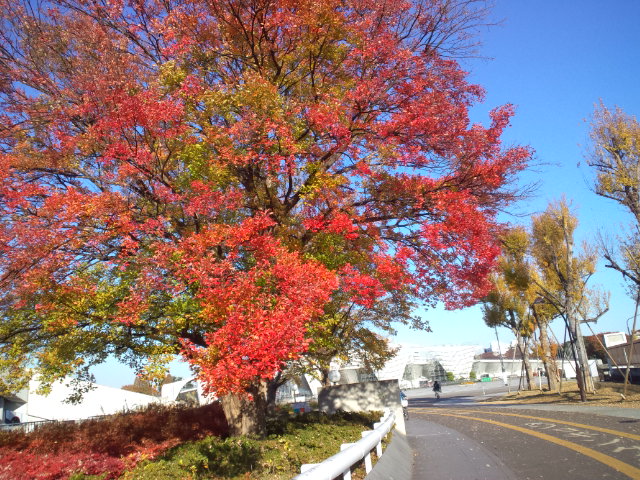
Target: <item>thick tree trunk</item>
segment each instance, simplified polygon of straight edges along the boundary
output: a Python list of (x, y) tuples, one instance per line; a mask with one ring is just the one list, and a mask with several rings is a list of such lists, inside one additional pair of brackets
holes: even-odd
[(286, 379), (283, 377), (282, 372), (278, 372), (274, 379), (268, 381), (266, 387), (266, 408), (268, 413), (274, 413), (276, 406), (276, 397), (278, 388), (286, 383)]
[(229, 428), (231, 435), (262, 435), (266, 434), (267, 393), (267, 383), (262, 381), (248, 388), (245, 394), (229, 394), (221, 398), (221, 403)]
[(547, 378), (548, 386), (550, 391), (555, 391), (558, 389), (559, 381), (559, 374), (556, 362), (551, 353), (551, 349), (546, 324), (538, 322), (538, 326), (540, 334), (540, 341), (542, 352), (542, 360)]
[(320, 371), (320, 381), (323, 387), (327, 387), (332, 385), (329, 379), (329, 375), (330, 369), (328, 368), (321, 368)]
[(588, 393), (595, 393), (595, 387), (589, 366), (587, 353), (586, 352), (586, 348), (581, 330), (579, 323), (576, 323), (576, 343), (580, 364), (584, 372), (585, 384), (585, 388)]

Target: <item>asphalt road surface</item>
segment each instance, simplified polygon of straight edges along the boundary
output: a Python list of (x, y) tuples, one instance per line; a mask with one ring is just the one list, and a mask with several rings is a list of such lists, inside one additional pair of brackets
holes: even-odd
[(436, 400), (432, 391), (426, 389), (407, 391), (410, 401), (407, 438), (413, 452), (412, 480), (468, 480), (585, 479), (640, 479), (640, 412), (636, 410), (608, 409), (602, 408), (585, 412), (582, 407), (562, 406), (546, 406), (542, 407), (483, 405), (477, 402), (483, 397), (501, 394), (508, 390), (498, 382), (483, 384), (444, 387), (441, 400)]

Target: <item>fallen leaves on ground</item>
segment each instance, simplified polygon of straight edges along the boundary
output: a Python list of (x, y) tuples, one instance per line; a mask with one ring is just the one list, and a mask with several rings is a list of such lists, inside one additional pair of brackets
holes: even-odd
[[(581, 403), (580, 395), (577, 384), (574, 380), (573, 382), (563, 382), (562, 392), (535, 389), (530, 391), (522, 390), (505, 395), (501, 397), (494, 397), (483, 401), (483, 403), (494, 403), (549, 404), (574, 404)], [(609, 406), (628, 408), (640, 408), (640, 390), (637, 386), (629, 385), (626, 395), (622, 395), (623, 389), (623, 385), (619, 384), (608, 385), (604, 384), (599, 384), (596, 388), (596, 394), (587, 394), (587, 399), (586, 403), (590, 405)]]

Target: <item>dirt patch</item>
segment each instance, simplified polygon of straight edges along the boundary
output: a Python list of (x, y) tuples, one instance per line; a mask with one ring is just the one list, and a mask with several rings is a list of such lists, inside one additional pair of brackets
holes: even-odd
[(554, 392), (536, 390), (515, 392), (499, 397), (494, 397), (483, 401), (483, 403), (491, 403), (498, 404), (507, 403), (532, 404), (536, 403), (549, 404), (580, 404), (610, 406), (629, 408), (640, 408), (640, 392), (629, 390), (623, 399), (621, 385), (607, 386), (602, 385), (598, 386), (595, 394), (587, 394), (587, 402), (582, 404), (578, 388), (576, 382), (563, 383), (562, 392)]

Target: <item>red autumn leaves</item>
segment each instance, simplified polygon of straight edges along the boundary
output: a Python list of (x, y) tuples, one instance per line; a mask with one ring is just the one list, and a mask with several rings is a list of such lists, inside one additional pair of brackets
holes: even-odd
[[(108, 9), (81, 1), (50, 2), (37, 18), (18, 6), (4, 4), (2, 20), (12, 52), (0, 68), (0, 105), (4, 126), (1, 136), (0, 267), (7, 314), (25, 313), (42, 329), (69, 336), (71, 327), (128, 328), (126, 348), (138, 355), (154, 355), (154, 345), (180, 349), (217, 393), (241, 390), (257, 378), (268, 378), (302, 353), (313, 339), (306, 334), (309, 323), (321, 321), (324, 307), (338, 288), (348, 293), (355, 304), (368, 309), (396, 292), (429, 302), (444, 300), (449, 308), (470, 305), (488, 291), (487, 276), (498, 254), (496, 212), (514, 197), (504, 188), (530, 157), (527, 148), (502, 149), (500, 137), (512, 114), (510, 106), (493, 111), (491, 126), (470, 125), (467, 109), (483, 95), (480, 87), (468, 84), (456, 61), (440, 59), (416, 29), (428, 24), (428, 9), (421, 13), (405, 1), (384, 6), (375, 0), (339, 1), (160, 2), (110, 3)], [(36, 26), (52, 48), (32, 39)], [(88, 353), (88, 343), (77, 342), (78, 357)], [(121, 338), (114, 333), (111, 341), (116, 352)]]

